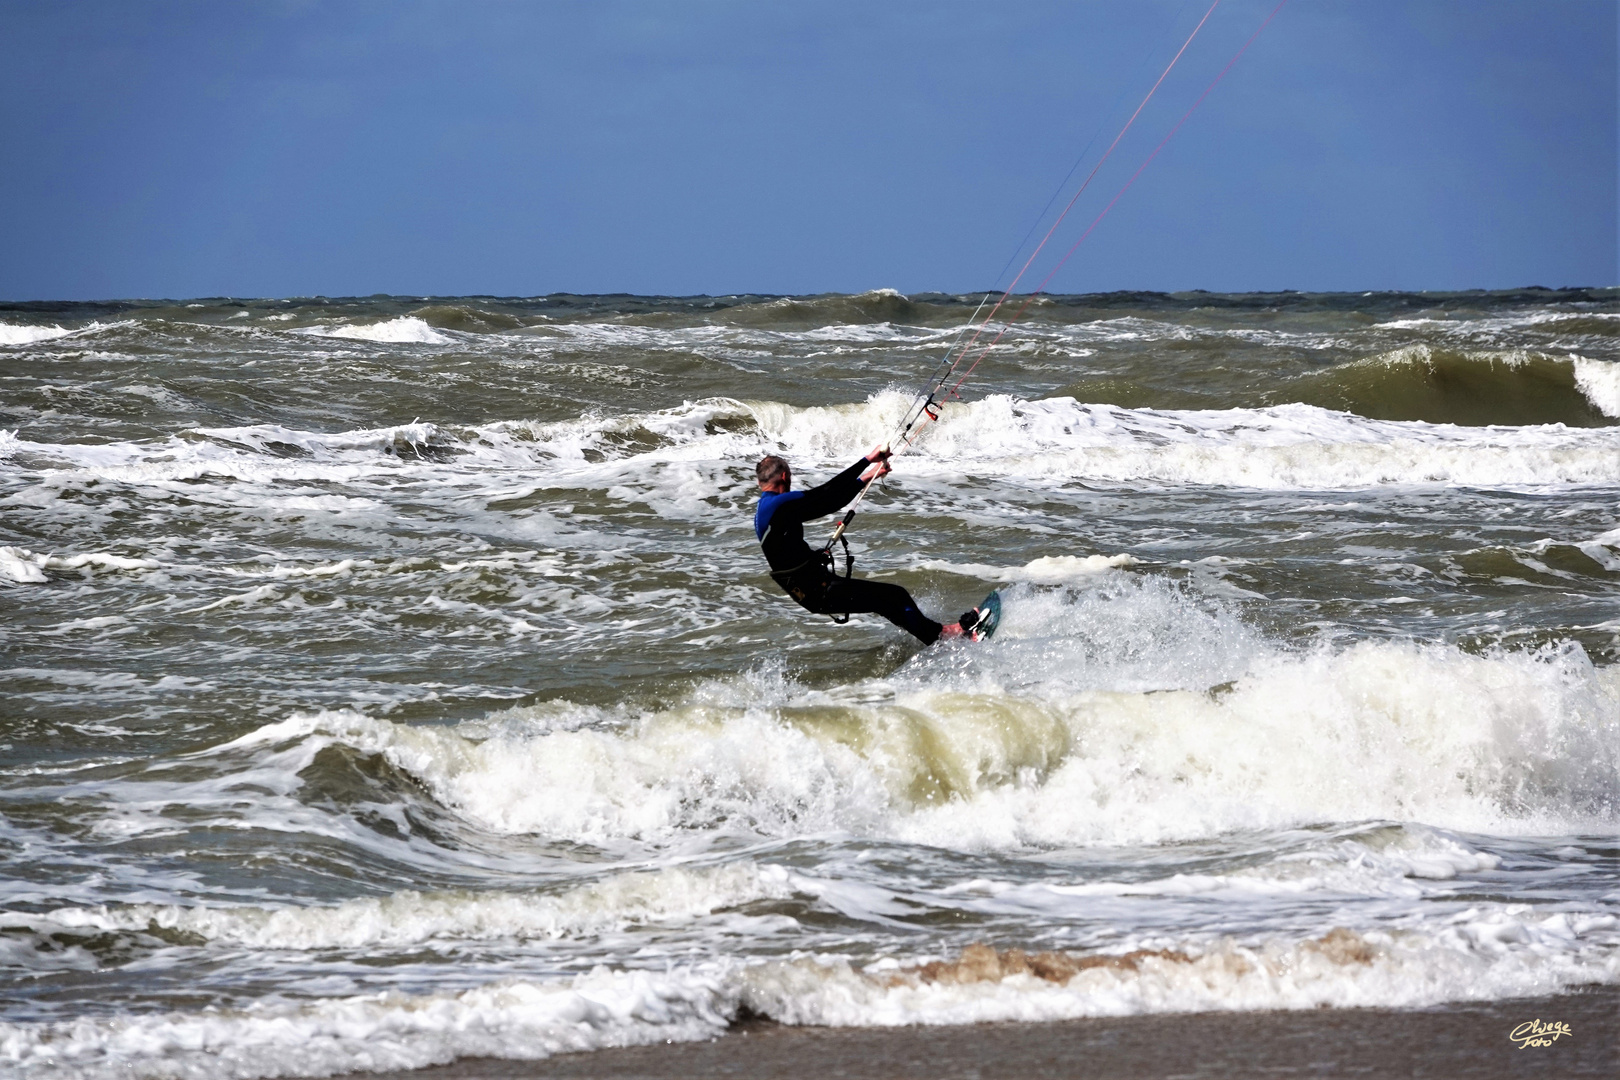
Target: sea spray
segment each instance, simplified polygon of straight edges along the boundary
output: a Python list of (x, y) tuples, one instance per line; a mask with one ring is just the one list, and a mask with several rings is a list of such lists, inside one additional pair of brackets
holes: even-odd
[(323, 1075), (716, 1036), (741, 1015), (812, 1024), (934, 1024), (1160, 1012), (1357, 1006), (1440, 1007), (1620, 982), (1616, 865), (1620, 544), (1614, 385), (1620, 342), (1614, 289), (1438, 294), (1040, 297), (862, 507), (852, 532), (858, 575), (905, 586), (928, 614), (949, 619), (1000, 588), (1006, 617), (993, 641), (922, 648), (878, 618), (836, 624), (796, 607), (765, 574), (751, 526), (759, 456), (787, 455), (801, 486), (821, 481), (885, 438), (979, 296), (398, 298), (34, 304), (0, 314), (0, 573), (6, 583), (0, 723), (0, 1067), (26, 1077)]

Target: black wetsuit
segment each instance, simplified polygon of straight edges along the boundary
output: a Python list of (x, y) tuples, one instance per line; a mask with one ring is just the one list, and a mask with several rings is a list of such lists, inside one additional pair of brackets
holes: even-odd
[(802, 528), (806, 521), (835, 513), (853, 500), (861, 488), (860, 473), (873, 462), (863, 458), (826, 483), (808, 490), (762, 494), (756, 513), (755, 528), (774, 580), (805, 609), (820, 614), (877, 613), (929, 645), (941, 636), (941, 624), (923, 616), (906, 589), (894, 584), (839, 577), (832, 572), (830, 558), (806, 544)]

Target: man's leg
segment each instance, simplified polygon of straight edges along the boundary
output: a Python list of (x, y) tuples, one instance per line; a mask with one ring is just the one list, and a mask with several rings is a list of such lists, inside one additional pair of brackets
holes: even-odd
[(933, 644), (941, 635), (943, 625), (924, 616), (907, 591), (897, 584), (857, 579), (834, 578), (822, 601), (822, 613), (876, 613), (928, 644)]

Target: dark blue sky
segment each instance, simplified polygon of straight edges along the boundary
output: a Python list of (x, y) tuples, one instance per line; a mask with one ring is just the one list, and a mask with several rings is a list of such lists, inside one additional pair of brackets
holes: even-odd
[[(986, 289), (1087, 142), (1100, 130), (1082, 177), (1204, 11), (1209, 0), (1117, 3), (485, 3), (467, 2), (89, 3), (0, 1), (0, 298), (603, 292), (686, 293)], [(1617, 283), (1618, 4), (1292, 0), (1053, 282), (1053, 289), (1435, 289)], [(1054, 241), (1065, 249), (1266, 16), (1274, 1), (1224, 0)]]

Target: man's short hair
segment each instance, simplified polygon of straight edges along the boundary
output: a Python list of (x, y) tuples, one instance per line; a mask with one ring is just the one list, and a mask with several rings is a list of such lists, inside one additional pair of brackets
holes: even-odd
[(774, 455), (767, 455), (756, 464), (756, 476), (760, 485), (768, 485), (775, 482), (789, 471), (789, 464), (784, 458)]

